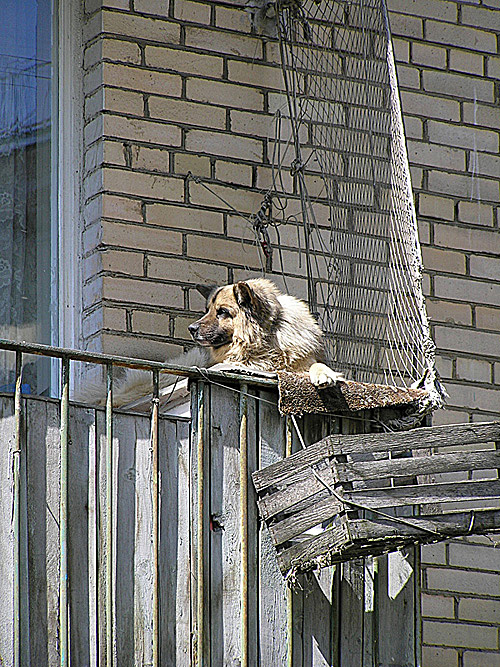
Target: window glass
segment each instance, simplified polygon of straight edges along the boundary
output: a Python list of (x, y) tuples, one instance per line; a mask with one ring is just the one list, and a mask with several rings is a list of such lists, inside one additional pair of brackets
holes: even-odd
[[(55, 166), (52, 162), (53, 106), (53, 9), (51, 0), (0, 0), (0, 146), (0, 337), (12, 340), (55, 344), (57, 340), (57, 240), (51, 212), (51, 197)], [(23, 373), (24, 391), (47, 393), (50, 386), (50, 361), (28, 358)], [(9, 391), (13, 382), (12, 357), (0, 352), (0, 391)]]

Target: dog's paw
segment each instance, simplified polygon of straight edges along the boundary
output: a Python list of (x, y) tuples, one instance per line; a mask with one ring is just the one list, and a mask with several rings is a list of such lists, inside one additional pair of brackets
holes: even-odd
[(336, 384), (336, 383), (346, 381), (342, 373), (334, 371), (323, 363), (314, 363), (309, 370), (310, 380), (313, 385), (319, 388), (327, 387)]

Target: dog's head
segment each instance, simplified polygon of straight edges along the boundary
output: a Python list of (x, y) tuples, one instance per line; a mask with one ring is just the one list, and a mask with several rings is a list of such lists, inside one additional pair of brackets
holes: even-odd
[(256, 326), (263, 331), (268, 331), (279, 316), (281, 308), (277, 297), (279, 293), (276, 287), (267, 280), (257, 279), (248, 281), (244, 281), (214, 289), (208, 297), (207, 304), (207, 313), (200, 319), (192, 324), (188, 328), (194, 340), (200, 345), (216, 349), (231, 344), (235, 335), (240, 338), (245, 337), (249, 324)]

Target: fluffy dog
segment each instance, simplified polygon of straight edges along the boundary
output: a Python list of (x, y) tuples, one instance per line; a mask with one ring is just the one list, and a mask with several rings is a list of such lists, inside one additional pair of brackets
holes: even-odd
[[(344, 379), (342, 375), (322, 363), (324, 357), (322, 332), (305, 303), (292, 296), (281, 293), (273, 283), (265, 279), (251, 279), (211, 290), (207, 288), (199, 290), (209, 299), (207, 313), (187, 328), (198, 346), (171, 362), (188, 366), (208, 367), (221, 363), (270, 372), (284, 370), (309, 373), (311, 382), (318, 387), (328, 386)], [(129, 370), (114, 389), (114, 405), (119, 406), (128, 405), (151, 394), (151, 373)], [(160, 393), (164, 395), (175, 381), (176, 376), (160, 373)]]

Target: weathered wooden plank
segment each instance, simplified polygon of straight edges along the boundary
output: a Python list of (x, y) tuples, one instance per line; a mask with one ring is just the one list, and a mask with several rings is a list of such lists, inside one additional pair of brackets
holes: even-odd
[(390, 507), (399, 507), (405, 505), (415, 505), (431, 503), (440, 503), (464, 501), (485, 500), (500, 497), (500, 480), (489, 480), (485, 481), (469, 481), (393, 487), (386, 487), (382, 489), (363, 489), (359, 491), (344, 491), (343, 496), (346, 501), (353, 501), (368, 509)]
[[(15, 444), (14, 398), (0, 397), (0, 453), (3, 464), (0, 469), (0, 573), (2, 584), (0, 588), (0, 603), (2, 611), (2, 621), (0, 625), (0, 654), (6, 665), (14, 664), (13, 647), (13, 596), (14, 540), (12, 520), (13, 516), (13, 451)], [(41, 655), (41, 665), (47, 664), (46, 649)]]
[(349, 541), (348, 531), (345, 525), (330, 527), (320, 534), (297, 544), (293, 545), (279, 553), (278, 559), (282, 572), (286, 572), (293, 567), (300, 569), (304, 566), (308, 566), (314, 559), (328, 552), (337, 550)]
[(328, 440), (325, 439), (293, 454), (290, 456), (253, 473), (252, 478), (257, 492), (261, 492), (266, 488), (270, 486), (274, 486), (287, 481), (288, 476), (297, 474), (301, 471), (307, 469), (312, 465), (331, 455), (332, 451)]
[[(260, 579), (259, 583), (260, 611), (259, 621), (260, 629), (259, 664), (266, 665), (287, 665), (287, 594), (286, 585), (278, 567), (275, 549), (267, 530), (264, 526), (260, 538)], [(285, 421), (278, 413), (275, 407), (261, 400), (259, 404), (259, 433), (260, 465), (264, 467), (283, 458), (285, 454)], [(266, 401), (276, 401), (276, 393), (262, 391), (258, 394)]]
[(212, 664), (229, 664), (241, 655), (240, 635), (241, 621), (240, 558), (240, 490), (239, 477), (240, 461), (238, 444), (239, 440), (239, 397), (237, 393), (221, 386), (215, 385), (210, 387), (210, 421), (210, 514), (211, 518), (210, 545), (210, 638)]
[(334, 464), (335, 475), (340, 482), (351, 482), (390, 477), (409, 477), (434, 473), (492, 469), (500, 466), (500, 452), (494, 451), (481, 451), (479, 452), (464, 452), (448, 454), (439, 454), (423, 458), (404, 458), (359, 462), (351, 462)]
[(191, 622), (191, 569), (189, 557), (190, 553), (190, 466), (189, 425), (182, 421), (171, 420), (161, 418), (159, 429), (159, 466), (161, 481), (160, 527), (160, 541), (159, 545), (161, 630), (160, 656), (162, 664), (179, 665), (190, 664)]
[(60, 412), (58, 403), (26, 398), (26, 440), (28, 484), (29, 578), (30, 602), (30, 635), (31, 655), (41, 665), (59, 664), (58, 634), (59, 620), (59, 511), (60, 467)]
[[(328, 436), (323, 441), (326, 452), (330, 446), (335, 454), (350, 454), (380, 451), (411, 450), (431, 447), (456, 446), (473, 443), (492, 442), (500, 439), (500, 422), (451, 425), (418, 428), (409, 431), (378, 434), (368, 433), (354, 435)], [(317, 447), (320, 449), (320, 442)]]
[(91, 619), (89, 603), (90, 599), (89, 522), (89, 453), (94, 444), (95, 437), (94, 428), (94, 410), (71, 406), (69, 414), (69, 433), (70, 445), (68, 455), (68, 486), (71, 491), (68, 500), (68, 516), (69, 532), (68, 549), (70, 585), (68, 589), (71, 621), (70, 630), (71, 665), (85, 667), (90, 664), (90, 631)]
[(341, 511), (343, 507), (336, 498), (330, 495), (322, 500), (316, 501), (308, 507), (299, 512), (295, 512), (290, 516), (274, 524), (269, 524), (269, 530), (273, 538), (274, 544), (281, 544), (287, 541), (309, 529), (329, 519)]
[[(288, 510), (298, 503), (316, 494), (325, 490), (325, 486), (309, 469), (303, 479), (292, 486), (286, 488), (275, 492), (259, 500), (259, 507), (261, 514), (264, 519), (268, 519), (280, 512)], [(335, 483), (332, 470), (330, 467), (317, 471), (320, 478), (329, 486), (333, 486)]]

